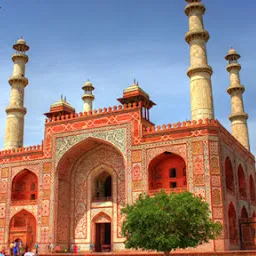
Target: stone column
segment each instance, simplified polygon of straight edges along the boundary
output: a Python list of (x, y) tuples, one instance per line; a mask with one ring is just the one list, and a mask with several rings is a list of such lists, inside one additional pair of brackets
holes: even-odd
[(231, 114), (229, 118), (231, 122), (232, 130), (232, 134), (246, 149), (250, 151), (250, 146), (249, 139), (247, 122), (248, 116), (244, 111), (243, 94), (245, 90), (244, 86), (240, 84), (240, 77), (239, 72), (241, 69), (241, 65), (237, 62), (240, 56), (234, 49), (230, 49), (225, 59), (229, 61), (229, 63), (227, 66), (227, 70), (230, 75), (230, 84), (227, 90), (228, 94), (231, 95)]
[(26, 113), (26, 109), (24, 106), (24, 88), (28, 85), (28, 80), (25, 76), (25, 65), (28, 61), (28, 56), (24, 53), (29, 50), (29, 46), (27, 46), (25, 40), (21, 38), (17, 42), (12, 48), (17, 51), (12, 57), (14, 64), (13, 75), (9, 79), (9, 83), (11, 86), (10, 104), (6, 109), (7, 116), (5, 137), (4, 146), (5, 149), (9, 149), (18, 148), (23, 146), (24, 128), (24, 117)]
[(214, 112), (212, 90), (211, 78), (212, 72), (212, 68), (208, 64), (207, 57), (206, 44), (209, 39), (209, 33), (204, 29), (203, 20), (203, 15), (205, 12), (205, 6), (201, 4), (201, 0), (186, 0), (188, 4), (185, 9), (185, 13), (189, 18), (189, 32), (186, 33), (185, 38), (186, 42), (190, 45), (190, 66), (187, 73), (190, 79), (190, 88), (191, 110), (191, 116), (192, 120), (207, 119), (214, 119)]

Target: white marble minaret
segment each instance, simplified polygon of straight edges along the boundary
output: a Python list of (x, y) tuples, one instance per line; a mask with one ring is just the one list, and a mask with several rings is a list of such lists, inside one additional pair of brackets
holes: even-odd
[(205, 12), (205, 6), (201, 4), (201, 0), (186, 0), (188, 4), (185, 9), (185, 13), (189, 18), (189, 32), (186, 33), (185, 39), (190, 46), (190, 66), (187, 73), (190, 79), (190, 89), (191, 111), (191, 116), (192, 120), (196, 120), (208, 118), (209, 119), (214, 119), (214, 112), (212, 90), (211, 78), (212, 72), (212, 68), (208, 65), (207, 56), (206, 44), (209, 38), (209, 34), (204, 28), (203, 19), (203, 15)]
[(17, 42), (12, 48), (17, 51), (12, 55), (12, 59), (14, 63), (13, 75), (9, 79), (9, 83), (11, 86), (11, 90), (10, 101), (9, 105), (6, 109), (7, 116), (5, 137), (4, 146), (5, 149), (9, 149), (18, 148), (23, 146), (24, 128), (24, 117), (26, 113), (26, 109), (24, 106), (24, 89), (28, 84), (28, 80), (25, 76), (25, 66), (29, 59), (25, 52), (29, 50), (29, 47), (23, 38), (20, 38)]
[(248, 131), (247, 121), (248, 117), (247, 113), (245, 113), (244, 109), (243, 96), (242, 96), (245, 90), (244, 86), (240, 84), (240, 75), (241, 65), (237, 62), (240, 56), (235, 49), (230, 49), (227, 56), (224, 58), (230, 62), (227, 66), (227, 70), (230, 75), (230, 84), (227, 90), (228, 93), (231, 97), (231, 114), (229, 118), (231, 122), (232, 130), (232, 134), (246, 149), (250, 150), (249, 136)]

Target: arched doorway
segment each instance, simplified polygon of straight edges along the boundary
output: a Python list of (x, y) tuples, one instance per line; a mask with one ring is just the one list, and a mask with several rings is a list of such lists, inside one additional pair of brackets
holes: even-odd
[(95, 216), (92, 222), (92, 242), (95, 246), (95, 252), (110, 252), (111, 250), (111, 224), (111, 218), (107, 215), (103, 213), (101, 213), (96, 216), (96, 218)]
[(238, 169), (238, 173), (239, 189), (239, 194), (241, 198), (245, 198), (247, 197), (246, 186), (246, 181), (244, 171), (241, 165), (239, 165)]
[(232, 191), (230, 192), (234, 192), (234, 178), (232, 165), (230, 160), (229, 157), (227, 157), (225, 163), (225, 172), (226, 182), (226, 186), (227, 190)]
[(164, 152), (156, 157), (150, 162), (149, 167), (149, 175), (148, 173), (149, 180), (148, 185), (149, 183), (149, 194), (152, 194), (162, 189), (163, 189), (167, 192), (177, 192), (182, 191), (187, 189), (186, 166), (185, 162), (183, 158), (173, 153), (169, 152)]
[(22, 241), (23, 245), (28, 247), (28, 250), (32, 250), (36, 241), (36, 220), (34, 216), (26, 210), (23, 210), (13, 216), (10, 222), (9, 241), (9, 242), (18, 241)]
[(12, 182), (12, 192), (11, 197), (12, 203), (20, 203), (21, 201), (34, 202), (37, 200), (38, 196), (38, 180), (36, 175), (32, 172), (26, 169), (24, 170), (23, 170), (15, 176)]
[(254, 242), (254, 236), (255, 232), (253, 226), (255, 226), (251, 223), (251, 219), (248, 219), (248, 213), (244, 205), (241, 211), (241, 215), (240, 222), (241, 227), (242, 245), (243, 245), (242, 248), (244, 249), (248, 249), (252, 247)]
[(101, 201), (112, 200), (112, 178), (110, 174), (106, 171), (104, 171), (97, 175), (94, 179), (92, 186), (93, 192), (93, 196), (92, 200), (95, 201)]
[(229, 237), (230, 243), (234, 244), (238, 243), (238, 239), (237, 222), (237, 217), (235, 208), (232, 202), (229, 204), (228, 211), (228, 217), (229, 233)]

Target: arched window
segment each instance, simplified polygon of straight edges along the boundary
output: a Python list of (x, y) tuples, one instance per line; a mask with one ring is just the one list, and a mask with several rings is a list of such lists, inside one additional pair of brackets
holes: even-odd
[(233, 170), (231, 162), (229, 158), (227, 157), (225, 161), (225, 170), (226, 184), (226, 188), (230, 191), (234, 192), (234, 181)]
[(150, 162), (149, 167), (148, 180), (149, 178), (149, 194), (153, 194), (163, 188), (166, 192), (171, 191), (177, 191), (186, 190), (187, 186), (186, 173), (186, 166), (185, 162), (183, 158), (173, 153), (169, 152), (164, 152), (156, 157)]
[(171, 168), (169, 171), (169, 178), (176, 178), (176, 168)]
[(231, 202), (228, 208), (228, 217), (229, 233), (229, 237), (230, 243), (237, 243), (238, 236), (237, 227), (237, 220), (236, 211), (234, 206), (232, 202)]
[(240, 197), (245, 198), (247, 197), (246, 190), (246, 182), (245, 175), (243, 169), (241, 165), (239, 165), (238, 170), (238, 175), (239, 187), (239, 191)]
[(246, 209), (244, 206), (241, 211), (241, 218), (248, 218), (248, 214)]
[(110, 200), (112, 196), (112, 178), (110, 174), (108, 172), (104, 171), (103, 171), (95, 178), (93, 187), (94, 193), (93, 201), (94, 200)]
[(254, 181), (252, 175), (250, 175), (250, 182), (249, 180), (250, 186), (250, 197), (251, 201), (255, 201), (255, 190)]
[(19, 203), (19, 201), (33, 201), (37, 199), (38, 182), (37, 177), (35, 174), (30, 171), (25, 169), (16, 175), (13, 180), (12, 185), (12, 194), (11, 196), (12, 202)]

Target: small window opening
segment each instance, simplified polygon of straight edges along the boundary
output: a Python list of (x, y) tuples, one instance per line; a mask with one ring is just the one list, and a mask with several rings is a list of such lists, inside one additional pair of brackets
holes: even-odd
[(176, 176), (176, 168), (171, 168), (169, 172), (169, 177), (171, 178), (175, 178)]
[(31, 194), (30, 196), (30, 200), (35, 200), (36, 198), (35, 194)]
[(170, 182), (170, 188), (176, 188), (177, 186), (176, 182)]

